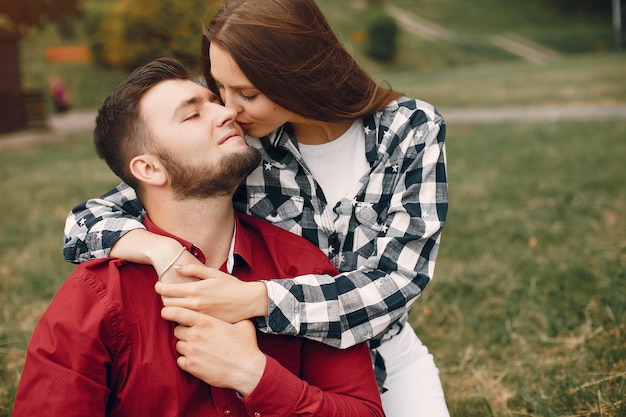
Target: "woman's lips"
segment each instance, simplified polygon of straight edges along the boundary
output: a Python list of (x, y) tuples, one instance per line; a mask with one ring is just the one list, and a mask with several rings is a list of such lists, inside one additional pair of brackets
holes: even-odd
[(249, 130), (252, 125), (252, 123), (238, 122), (238, 123), (245, 131)]

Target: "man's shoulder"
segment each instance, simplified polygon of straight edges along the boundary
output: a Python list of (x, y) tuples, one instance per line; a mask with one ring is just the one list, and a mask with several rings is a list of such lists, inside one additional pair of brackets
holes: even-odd
[(141, 269), (147, 267), (146, 265), (135, 264), (119, 258), (107, 257), (108, 258), (94, 259), (82, 263), (78, 265), (68, 278), (68, 281), (73, 280), (79, 280), (87, 282), (94, 286), (111, 286), (116, 285), (125, 274), (132, 274), (137, 268)]
[(118, 269), (112, 269), (113, 264), (121, 262), (118, 259), (108, 258), (90, 260), (79, 264), (63, 282), (54, 296), (54, 300), (51, 306), (54, 306), (55, 311), (65, 311), (69, 308), (78, 311), (103, 311), (107, 309), (103, 305), (110, 305), (113, 294), (121, 294), (119, 274), (110, 272)]
[(110, 258), (96, 259), (80, 263), (68, 277), (58, 291), (74, 300), (81, 299), (87, 300), (91, 299), (96, 300), (107, 305), (109, 309), (119, 305), (120, 300), (129, 297), (134, 297), (138, 294), (145, 294), (145, 291), (151, 291), (156, 281), (156, 274), (152, 266), (133, 263), (117, 258)]
[(119, 258), (108, 257), (106, 258), (92, 259), (81, 263), (77, 266), (72, 275), (86, 274), (97, 274), (95, 275), (106, 273), (110, 268), (114, 268), (119, 270), (123, 265), (129, 263)]

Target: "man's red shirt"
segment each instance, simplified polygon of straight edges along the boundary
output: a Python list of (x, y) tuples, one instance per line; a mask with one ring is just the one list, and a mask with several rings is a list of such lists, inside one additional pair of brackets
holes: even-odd
[[(267, 357), (266, 369), (256, 389), (246, 398), (239, 397), (234, 391), (212, 387), (181, 370), (176, 363), (174, 324), (159, 317), (163, 302), (153, 288), (158, 276), (152, 267), (110, 258), (80, 264), (62, 286), (37, 325), (30, 342), (13, 412), (13, 417), (34, 416), (267, 416), (313, 415), (318, 416), (383, 416), (368, 347), (364, 343), (342, 351), (307, 339), (258, 333), (259, 346)], [(233, 275), (244, 281), (298, 276), (310, 273), (336, 275), (335, 271), (320, 250), (302, 238), (244, 214), (236, 214), (235, 261)], [(178, 240), (203, 262), (204, 254), (189, 242)], [(148, 230), (171, 236), (158, 228), (146, 219)]]

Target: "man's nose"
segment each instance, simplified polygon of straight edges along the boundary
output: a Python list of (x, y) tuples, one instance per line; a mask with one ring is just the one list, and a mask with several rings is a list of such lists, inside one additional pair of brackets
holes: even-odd
[(223, 126), (236, 121), (237, 113), (235, 109), (219, 105), (219, 109), (216, 109), (216, 125)]

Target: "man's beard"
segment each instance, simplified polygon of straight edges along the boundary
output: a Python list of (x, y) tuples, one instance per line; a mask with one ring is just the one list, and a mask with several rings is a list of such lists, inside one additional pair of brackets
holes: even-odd
[(200, 166), (187, 163), (177, 163), (169, 152), (163, 151), (158, 155), (170, 176), (171, 186), (178, 200), (228, 195), (233, 193), (236, 189), (254, 169), (258, 167), (262, 157), (256, 148), (248, 147), (237, 153), (227, 155), (214, 166)]

